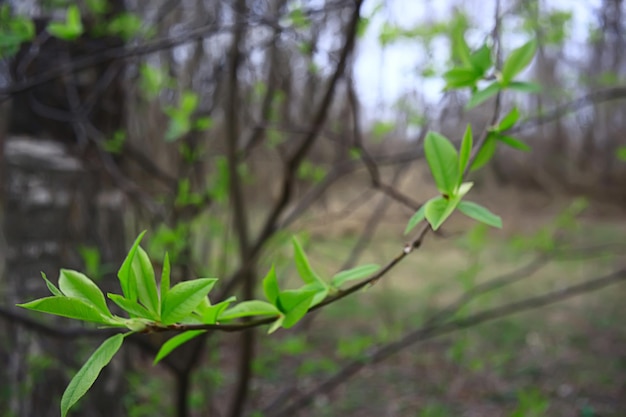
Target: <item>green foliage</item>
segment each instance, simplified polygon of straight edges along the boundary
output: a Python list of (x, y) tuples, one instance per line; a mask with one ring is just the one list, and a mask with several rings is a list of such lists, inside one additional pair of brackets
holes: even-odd
[(626, 146), (619, 148), (617, 152), (617, 156), (620, 160), (625, 161), (626, 161)]
[(117, 15), (109, 22), (107, 24), (106, 30), (109, 35), (117, 36), (127, 41), (140, 34), (142, 29), (142, 20), (135, 14), (125, 12), (127, 13), (121, 13)]
[(542, 417), (546, 415), (546, 412), (549, 406), (549, 399), (544, 396), (537, 388), (531, 388), (530, 389), (520, 390), (517, 394), (518, 403), (517, 407), (508, 417)]
[(53, 22), (49, 23), (46, 29), (51, 35), (64, 40), (69, 41), (75, 40), (82, 35), (84, 31), (79, 8), (75, 5), (70, 5), (67, 10), (65, 22)]
[(18, 51), (22, 43), (27, 42), (33, 39), (35, 35), (35, 27), (33, 23), (29, 18), (20, 16), (12, 16), (9, 5), (4, 3), (0, 8), (0, 58), (7, 58), (15, 55)]
[[(486, 209), (474, 203), (462, 202), (463, 197), (472, 189), (473, 182), (463, 182), (463, 172), (470, 159), (472, 140), (471, 128), (467, 127), (461, 145), (461, 151), (459, 155), (451, 142), (441, 134), (430, 132), (426, 135), (424, 147), (427, 161), (438, 189), (441, 195), (433, 198), (426, 202), (410, 219), (405, 230), (405, 234), (409, 232), (425, 218), (430, 224), (433, 230), (437, 230), (454, 211), (457, 207), (465, 214), (477, 220), (495, 227), (502, 227), (501, 219)], [(484, 163), (491, 155), (481, 157), (480, 151), (475, 160)]]
[(110, 362), (121, 346), (124, 338), (123, 334), (117, 334), (104, 341), (101, 345), (89, 358), (73, 378), (70, 382), (63, 395), (61, 401), (61, 416), (65, 417), (70, 409), (89, 389), (93, 384), (104, 367)]

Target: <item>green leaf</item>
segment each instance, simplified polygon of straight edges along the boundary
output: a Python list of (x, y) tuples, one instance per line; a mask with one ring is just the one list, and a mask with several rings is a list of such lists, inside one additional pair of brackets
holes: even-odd
[(529, 93), (538, 93), (542, 90), (541, 85), (536, 83), (516, 81), (512, 81), (506, 86), (511, 89), (522, 92)]
[(439, 191), (443, 194), (452, 194), (457, 186), (459, 176), (457, 151), (449, 140), (442, 135), (431, 131), (426, 136), (424, 146), (426, 158), (432, 175)]
[(264, 292), (266, 297), (270, 303), (276, 305), (280, 291), (278, 284), (274, 266), (273, 264), (271, 268), (263, 280), (263, 286)]
[(281, 293), (278, 300), (280, 310), (285, 314), (285, 318), (283, 322), (283, 328), (289, 328), (296, 324), (308, 311), (316, 294), (316, 290), (288, 290)]
[(513, 107), (511, 111), (501, 120), (497, 128), (497, 132), (502, 132), (507, 130), (513, 127), (518, 120), (520, 115), (517, 107)]
[(437, 197), (432, 199), (426, 203), (425, 216), (428, 221), (433, 229), (433, 230), (437, 230), (443, 223), (449, 215), (445, 215), (448, 211), (449, 200), (442, 197)]
[(274, 315), (278, 316), (280, 312), (277, 307), (267, 302), (256, 300), (250, 300), (239, 303), (223, 312), (223, 313), (219, 315), (219, 320), (229, 320), (242, 317), (251, 316)]
[(133, 318), (137, 317), (142, 318), (153, 320), (157, 320), (158, 318), (156, 315), (137, 302), (127, 299), (120, 295), (116, 294), (108, 293), (107, 296), (117, 305), (129, 314), (130, 317)]
[(268, 330), (268, 334), (272, 334), (273, 333), (282, 326), (285, 319), (285, 317), (284, 315), (280, 315), (272, 324), (269, 328)]
[(208, 294), (213, 287), (217, 279), (211, 278), (203, 278), (190, 281), (181, 282), (172, 287), (163, 301), (163, 304), (161, 320), (163, 324), (172, 324), (181, 320), (190, 315)]
[(95, 283), (82, 273), (73, 270), (61, 269), (60, 273), (59, 282), (60, 290), (68, 297), (80, 299), (96, 308), (100, 313), (106, 316), (113, 317), (107, 306), (104, 296), (102, 292)]
[(470, 124), (468, 124), (465, 131), (462, 141), (460, 149), (458, 162), (459, 168), (459, 177), (457, 181), (460, 183), (462, 180), (463, 174), (466, 168), (470, 158), (473, 146), (473, 138), (472, 129)]
[(502, 83), (507, 86), (510, 81), (530, 64), (535, 54), (537, 47), (537, 42), (533, 39), (520, 47), (512, 51), (505, 61), (502, 68)]
[(181, 345), (206, 332), (206, 330), (193, 330), (184, 332), (171, 338), (162, 345), (157, 354), (153, 362), (154, 366), (174, 350)]
[(465, 107), (467, 109), (471, 109), (481, 104), (490, 98), (498, 93), (503, 87), (496, 81), (491, 84), (484, 89), (478, 91), (474, 93), (468, 102)]
[(77, 38), (81, 36), (84, 30), (81, 20), (80, 11), (76, 5), (72, 5), (68, 7), (66, 14), (66, 20), (64, 23), (52, 22), (47, 25), (46, 30), (52, 35), (58, 38), (69, 41)]
[(168, 253), (166, 251), (164, 258), (161, 277), (160, 286), (160, 298), (161, 310), (158, 315), (162, 314), (162, 309), (163, 301), (169, 291), (170, 287), (170, 273), (171, 271), (169, 257)]
[(301, 245), (295, 236), (292, 239), (293, 248), (294, 252), (294, 258), (296, 266), (298, 273), (302, 280), (306, 283), (322, 282), (321, 278), (315, 273), (310, 265), (309, 261)]
[(626, 161), (626, 146), (624, 147), (622, 147), (617, 150), (617, 157), (622, 160), (625, 161)]
[[(203, 306), (201, 310), (200, 308), (204, 303), (200, 303), (199, 307), (202, 323), (209, 324), (216, 324), (220, 315), (230, 304), (236, 300), (236, 296), (232, 296), (227, 299), (220, 302), (214, 305)], [(206, 299), (208, 304), (208, 297), (207, 299)]]
[(62, 397), (61, 402), (61, 416), (65, 417), (70, 409), (89, 389), (93, 384), (99, 375), (101, 371), (111, 360), (121, 346), (124, 338), (123, 334), (117, 334), (104, 341), (100, 346), (89, 358), (81, 368), (71, 380)]
[(330, 283), (335, 287), (339, 287), (345, 283), (349, 281), (358, 280), (365, 278), (373, 274), (380, 268), (379, 265), (373, 264), (368, 264), (360, 266), (348, 270), (342, 271), (334, 275)]
[(136, 239), (128, 253), (123, 263), (118, 272), (118, 276), (124, 297), (135, 302), (137, 298), (137, 289), (135, 280), (132, 279), (132, 266), (134, 258), (140, 243), (146, 231), (143, 231)]
[(141, 246), (138, 246), (136, 255), (133, 261), (133, 272), (135, 276), (138, 299), (143, 305), (157, 317), (159, 317), (161, 308), (160, 307), (155, 275), (153, 267), (149, 257), (145, 251)]
[(467, 201), (463, 201), (459, 204), (458, 208), (462, 213), (471, 218), (486, 224), (490, 226), (498, 228), (502, 228), (502, 219), (498, 216), (491, 212), (486, 208), (475, 203)]
[(458, 67), (450, 70), (444, 73), (443, 77), (446, 82), (446, 89), (465, 87), (472, 87), (476, 85), (477, 81), (481, 78), (481, 74), (477, 73), (474, 68)]
[(425, 203), (415, 212), (409, 220), (404, 232), (405, 236), (407, 234), (418, 224), (425, 218), (425, 211), (426, 203)]
[(529, 146), (525, 143), (513, 137), (505, 135), (498, 135), (497, 140), (502, 142), (512, 148), (527, 152), (531, 150), (530, 146)]
[(491, 51), (490, 47), (485, 44), (476, 51), (472, 53), (469, 59), (473, 68), (478, 74), (481, 78), (485, 73), (492, 66)]
[(496, 149), (496, 139), (495, 135), (490, 134), (487, 138), (485, 142), (478, 152), (470, 170), (474, 171), (480, 168), (489, 162), (495, 153)]
[(45, 273), (41, 271), (41, 275), (45, 282), (48, 288), (53, 295), (62, 297), (63, 293), (50, 281), (48, 279)]
[(62, 296), (55, 296), (38, 299), (27, 303), (17, 304), (17, 306), (31, 310), (60, 316), (79, 320), (114, 326), (120, 326), (119, 321), (115, 320), (111, 317), (105, 316), (96, 308), (91, 304), (80, 299)]

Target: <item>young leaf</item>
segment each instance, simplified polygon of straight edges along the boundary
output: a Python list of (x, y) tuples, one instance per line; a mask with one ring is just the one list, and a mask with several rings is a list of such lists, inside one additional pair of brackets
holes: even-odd
[(467, 109), (471, 109), (481, 104), (490, 98), (498, 93), (503, 87), (496, 81), (491, 84), (484, 89), (478, 91), (474, 93), (468, 102), (465, 107)]
[(482, 77), (488, 69), (492, 67), (491, 50), (488, 45), (484, 44), (483, 46), (471, 54), (470, 61), (472, 66), (480, 77)]
[(190, 281), (181, 282), (172, 287), (163, 301), (163, 304), (161, 320), (163, 324), (173, 324), (183, 319), (193, 312), (196, 308), (208, 294), (213, 287), (217, 279), (211, 278), (203, 278)]
[(61, 39), (68, 40), (73, 40), (79, 37), (83, 33), (84, 29), (81, 20), (80, 11), (76, 5), (72, 5), (68, 7), (66, 14), (66, 21), (63, 23), (53, 22), (49, 23), (46, 29), (50, 34)]
[(315, 273), (310, 265), (309, 261), (301, 245), (295, 236), (292, 239), (293, 248), (296, 267), (299, 274), (303, 281), (307, 284), (317, 282), (322, 282), (321, 278)]
[(209, 324), (216, 324), (220, 315), (230, 304), (236, 300), (236, 297), (232, 296), (229, 298), (214, 305), (205, 306), (200, 313), (202, 323)]
[(505, 135), (499, 135), (498, 134), (497, 139), (512, 148), (527, 152), (531, 150), (530, 146), (529, 146), (523, 142), (513, 137)]
[(162, 314), (162, 304), (170, 288), (170, 265), (169, 256), (166, 251), (164, 258), (161, 277), (160, 286), (160, 297), (161, 311), (158, 313)]
[(496, 139), (494, 135), (489, 135), (481, 148), (478, 153), (472, 164), (471, 170), (474, 171), (480, 168), (490, 161), (495, 153), (496, 149)]
[(425, 216), (428, 221), (433, 229), (433, 230), (437, 230), (443, 223), (450, 214), (446, 215), (448, 208), (449, 201), (442, 197), (439, 197), (432, 199), (426, 203)]
[(537, 46), (537, 42), (533, 39), (520, 47), (512, 51), (511, 53), (505, 61), (502, 70), (502, 76), (503, 84), (507, 85), (510, 81), (530, 64), (535, 54)]
[(137, 293), (139, 301), (150, 311), (157, 317), (160, 315), (160, 306), (154, 270), (151, 262), (147, 254), (144, 249), (138, 246), (134, 261), (133, 262), (133, 274), (134, 272), (137, 288)]
[(63, 293), (50, 281), (48, 279), (45, 273), (41, 271), (41, 275), (45, 282), (48, 288), (53, 295), (62, 297)]
[(285, 315), (283, 323), (283, 328), (289, 328), (296, 324), (307, 312), (311, 304), (316, 293), (315, 290), (288, 290), (281, 293), (279, 297), (279, 307)]
[(465, 131), (461, 145), (460, 149), (458, 162), (459, 166), (459, 174), (458, 183), (462, 182), (462, 177), (467, 165), (470, 158), (473, 145), (473, 140), (472, 129), (470, 124), (468, 124)]
[(312, 291), (314, 294), (313, 300), (311, 301), (310, 308), (318, 304), (324, 300), (327, 296), (330, 291), (330, 286), (324, 283), (320, 282), (308, 284), (298, 290), (305, 291)]
[(118, 276), (124, 297), (135, 302), (137, 298), (136, 282), (132, 278), (132, 265), (138, 247), (146, 231), (143, 231), (136, 239), (128, 253), (118, 272)]
[(280, 312), (276, 306), (266, 302), (258, 300), (251, 300), (242, 302), (226, 310), (219, 315), (219, 320), (229, 320), (237, 318), (249, 316), (272, 315), (278, 316)]
[(512, 81), (506, 86), (511, 89), (522, 92), (529, 93), (539, 93), (542, 89), (540, 85), (536, 83), (528, 82), (516, 81)]
[(121, 346), (124, 338), (123, 334), (117, 334), (105, 340), (95, 352), (90, 357), (72, 379), (66, 389), (61, 400), (61, 416), (65, 417), (70, 409), (89, 389), (93, 384), (102, 370), (111, 360)]
[(425, 218), (425, 207), (427, 203), (425, 203), (413, 214), (408, 223), (405, 229), (404, 235), (408, 234), (411, 230)]
[(449, 140), (442, 135), (432, 131), (427, 133), (425, 140), (424, 147), (426, 157), (432, 175), (439, 191), (443, 194), (452, 194), (458, 183), (458, 160), (457, 151)]
[(268, 330), (268, 334), (271, 334), (281, 327), (282, 327), (285, 317), (286, 316), (282, 315), (276, 319), (272, 324)]
[(263, 286), (264, 292), (266, 297), (270, 303), (276, 305), (280, 291), (278, 284), (274, 266), (273, 264), (271, 268), (263, 280)]
[(349, 281), (355, 280), (359, 280), (367, 277), (371, 275), (379, 269), (379, 265), (373, 264), (368, 264), (353, 268), (348, 270), (342, 271), (334, 275), (330, 283), (335, 287), (339, 287), (345, 283)]
[(502, 132), (507, 130), (514, 126), (518, 120), (520, 115), (517, 107), (513, 107), (511, 111), (501, 120), (497, 128), (497, 132)]
[(60, 269), (59, 286), (61, 291), (68, 297), (80, 299), (85, 302), (91, 305), (102, 314), (106, 316), (112, 317), (112, 315), (108, 308), (103, 294), (96, 284), (83, 274), (74, 270)]
[(491, 212), (487, 209), (475, 203), (467, 201), (463, 201), (459, 204), (458, 208), (462, 213), (469, 217), (493, 227), (502, 228), (502, 219), (498, 216)]
[(113, 318), (105, 316), (91, 304), (86, 302), (81, 299), (73, 298), (62, 296), (55, 296), (38, 299), (27, 303), (17, 304), (17, 306), (31, 310), (60, 316), (79, 320), (97, 323), (106, 325), (119, 326), (120, 322)]
[(150, 311), (135, 301), (129, 300), (118, 294), (112, 294), (107, 294), (108, 298), (112, 300), (118, 306), (128, 313), (131, 318), (137, 317), (142, 318), (153, 320), (159, 319)]
[(478, 74), (474, 68), (456, 67), (444, 73), (443, 77), (446, 82), (446, 89), (465, 87), (474, 87), (482, 74)]
[(154, 359), (153, 365), (155, 365), (168, 355), (174, 350), (181, 345), (206, 332), (206, 330), (193, 330), (184, 332), (171, 338), (162, 345)]

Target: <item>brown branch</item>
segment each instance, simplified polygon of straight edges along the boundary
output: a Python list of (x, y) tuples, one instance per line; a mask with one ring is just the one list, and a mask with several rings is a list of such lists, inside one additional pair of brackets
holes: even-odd
[(313, 389), (296, 399), (289, 405), (271, 417), (293, 416), (299, 410), (308, 405), (317, 397), (331, 391), (353, 376), (365, 366), (377, 363), (414, 344), (432, 339), (436, 337), (522, 312), (540, 308), (552, 304), (583, 294), (598, 290), (603, 288), (626, 280), (626, 269), (621, 269), (610, 274), (558, 290), (505, 305), (485, 310), (469, 316), (437, 325), (424, 327), (414, 330), (395, 342), (380, 347), (363, 358), (349, 363), (337, 373)]

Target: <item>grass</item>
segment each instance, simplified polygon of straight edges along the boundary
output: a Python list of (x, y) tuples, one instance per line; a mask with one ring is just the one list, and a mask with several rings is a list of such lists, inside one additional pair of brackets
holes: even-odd
[[(380, 364), (368, 366), (353, 379), (317, 401), (305, 416), (462, 416), (477, 415), (489, 417), (589, 416), (618, 417), (626, 407), (620, 388), (625, 384), (626, 361), (623, 348), (626, 336), (620, 317), (626, 313), (619, 285), (542, 309), (504, 318), (406, 349)], [(454, 242), (433, 238), (372, 288), (327, 308), (308, 324), (293, 358), (298, 363), (297, 371), (273, 368), (271, 380), (291, 381), (300, 388), (311, 387), (351, 360), (357, 359), (371, 348), (394, 340), (423, 323), (424, 318), (457, 297), (467, 287), (519, 267), (533, 257), (530, 248), (546, 246), (546, 238), (539, 233), (522, 236), (491, 238), (479, 229)], [(552, 262), (531, 276), (502, 290), (482, 296), (461, 312), (466, 314), (563, 287), (600, 275), (614, 267), (616, 256)], [(327, 278), (338, 270), (355, 241), (352, 236), (326, 238), (322, 235), (310, 242), (307, 252), (315, 269)], [(618, 228), (592, 223), (577, 226), (570, 234), (570, 242), (590, 244), (619, 240), (625, 234)], [(404, 241), (383, 232), (377, 236), (375, 245), (364, 253), (358, 264), (374, 262), (383, 264), (401, 250)], [(273, 349), (293, 336), (283, 332), (271, 341)], [(261, 389), (257, 398), (259, 407), (271, 393)], [(268, 381), (260, 371), (257, 385), (263, 388)]]

